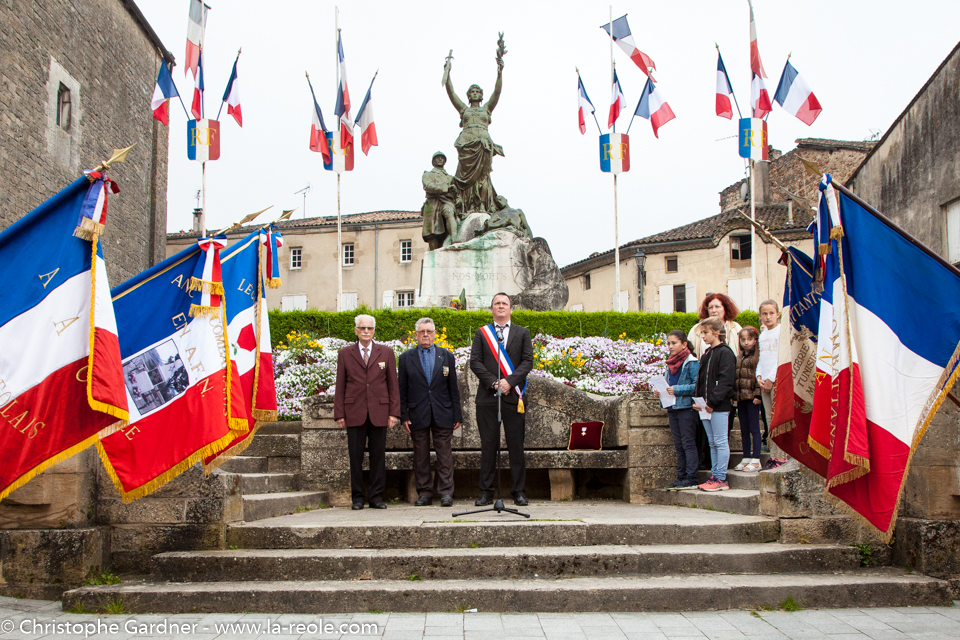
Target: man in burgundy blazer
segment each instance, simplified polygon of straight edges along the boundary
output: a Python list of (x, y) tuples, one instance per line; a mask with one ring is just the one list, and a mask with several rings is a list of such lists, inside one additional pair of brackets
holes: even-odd
[(334, 409), (334, 418), (338, 425), (347, 431), (351, 478), (352, 510), (362, 509), (365, 501), (363, 485), (362, 461), (365, 445), (369, 448), (370, 473), (369, 504), (371, 508), (386, 509), (382, 496), (385, 486), (385, 456), (386, 430), (399, 423), (400, 401), (395, 355), (392, 349), (374, 343), (375, 319), (371, 316), (362, 314), (355, 317), (355, 332), (359, 339), (358, 343), (345, 347), (338, 352), (337, 372)]

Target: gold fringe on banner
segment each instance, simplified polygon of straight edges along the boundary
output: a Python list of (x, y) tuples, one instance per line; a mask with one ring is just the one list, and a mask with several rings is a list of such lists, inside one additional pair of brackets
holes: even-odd
[(188, 316), (196, 318), (200, 317), (207, 318), (213, 318), (217, 317), (220, 311), (220, 307), (203, 306), (194, 304), (191, 304)]
[(228, 434), (196, 451), (170, 469), (129, 492), (125, 491), (121, 482), (110, 462), (105, 450), (100, 442), (96, 444), (103, 464), (115, 486), (118, 490), (124, 503), (129, 503), (146, 496), (161, 488), (167, 483), (181, 474), (198, 462), (225, 449), (234, 438), (233, 432)]
[(268, 410), (253, 408), (251, 413), (256, 420), (259, 427), (259, 423), (273, 422), (277, 421), (278, 413), (276, 410)]
[(95, 235), (92, 241), (91, 276), (90, 328), (89, 339), (89, 350), (86, 389), (87, 398), (89, 405), (94, 411), (105, 413), (122, 421), (126, 421), (130, 418), (128, 410), (108, 404), (93, 398), (93, 381), (95, 345), (95, 319), (96, 297), (96, 280), (97, 246), (98, 239)]
[(830, 239), (839, 241), (844, 235), (842, 226), (836, 226), (831, 229), (830, 234)]
[(818, 255), (829, 255), (831, 252), (831, 246), (828, 242), (823, 244), (818, 245)]
[(825, 447), (818, 442), (813, 439), (812, 437), (808, 436), (808, 444), (810, 448), (819, 454), (823, 457), (829, 459), (830, 457), (830, 451)]
[(187, 289), (188, 293), (199, 291), (205, 294), (223, 296), (224, 294), (223, 284), (220, 282), (216, 282), (206, 281), (195, 277), (191, 277)]
[(89, 241), (95, 240), (104, 230), (104, 225), (89, 218), (83, 218), (80, 223), (73, 232), (73, 235), (78, 238)]
[(69, 448), (42, 462), (19, 477), (8, 486), (0, 491), (0, 501), (17, 489), (21, 487), (44, 471), (66, 460), (98, 442), (99, 434), (94, 434), (81, 442)]
[(267, 286), (272, 289), (278, 288), (282, 285), (281, 278), (277, 277), (267, 279)]

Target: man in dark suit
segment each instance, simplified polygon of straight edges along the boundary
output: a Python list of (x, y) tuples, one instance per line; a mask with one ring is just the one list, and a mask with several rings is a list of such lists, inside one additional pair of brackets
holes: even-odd
[[(474, 503), (478, 506), (492, 505), (494, 475), (498, 462), (496, 453), (501, 435), (497, 421), (497, 387), (501, 393), (501, 414), (510, 463), (514, 501), (517, 506), (526, 506), (528, 501), (525, 495), (525, 466), (524, 453), (525, 417), (523, 412), (521, 395), (526, 386), (526, 376), (532, 370), (533, 358), (532, 342), (528, 329), (510, 323), (512, 311), (510, 297), (504, 293), (498, 293), (493, 298), (491, 308), (494, 324), (478, 329), (473, 340), (470, 358), (470, 368), (480, 381), (476, 397), (476, 413), (481, 446), (480, 483), (481, 497)], [(506, 357), (500, 356), (507, 369), (513, 372), (505, 375), (502, 365), (498, 370), (497, 343), (504, 346)]]
[(418, 495), (415, 506), (432, 505), (433, 485), (430, 469), (430, 433), (437, 456), (438, 490), (442, 507), (452, 507), (454, 490), (452, 444), (453, 433), (462, 424), (462, 413), (457, 382), (455, 357), (451, 352), (434, 344), (436, 332), (432, 319), (424, 317), (415, 323), (415, 333), (418, 345), (399, 356), (399, 387), (402, 423), (413, 440), (415, 478)]
[(369, 504), (371, 508), (386, 509), (382, 496), (385, 486), (385, 460), (386, 428), (392, 428), (399, 422), (400, 402), (394, 351), (389, 348), (374, 343), (375, 319), (371, 316), (362, 314), (355, 317), (355, 332), (359, 339), (357, 344), (346, 346), (338, 352), (334, 413), (335, 422), (347, 431), (351, 478), (352, 510), (362, 509), (365, 501), (364, 495), (362, 466), (364, 447), (369, 446), (370, 477)]

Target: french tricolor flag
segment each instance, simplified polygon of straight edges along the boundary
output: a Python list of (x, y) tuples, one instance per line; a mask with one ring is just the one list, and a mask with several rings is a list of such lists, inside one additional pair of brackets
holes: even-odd
[(353, 143), (353, 137), (352, 126), (350, 118), (350, 112), (351, 104), (347, 80), (344, 53), (342, 42), (342, 36), (338, 36), (338, 56), (340, 71), (340, 78), (338, 87), (337, 98), (335, 109), (335, 114), (339, 117), (340, 123), (340, 130), (339, 149), (345, 149)]
[(196, 75), (200, 59), (200, 51), (203, 45), (206, 24), (209, 7), (200, 0), (190, 0), (190, 6), (188, 22), (187, 38), (184, 68), (185, 76), (189, 69)]
[(656, 70), (655, 64), (651, 58), (636, 47), (627, 19), (626, 15), (614, 20), (612, 24), (612, 32), (610, 23), (601, 26), (613, 39), (616, 44), (626, 53), (645, 74), (649, 77), (651, 70)]
[(757, 41), (757, 33), (752, 1), (748, 0), (750, 11), (750, 54), (752, 78), (751, 83), (751, 104), (753, 112), (753, 118), (764, 119), (772, 110), (772, 105), (765, 81), (766, 75), (760, 57)]
[(578, 76), (578, 123), (581, 134), (585, 134), (586, 129), (585, 118), (587, 113), (595, 114), (595, 109), (587, 94), (581, 78)]
[(373, 146), (378, 146), (378, 142), (372, 104), (372, 86), (376, 76), (375, 75), (361, 104), (357, 114), (355, 125), (359, 124), (361, 131), (361, 149), (366, 156), (369, 150)]
[(718, 49), (717, 79), (716, 77), (716, 114), (721, 117), (732, 119), (733, 107), (731, 100), (733, 93), (731, 84), (721, 56)]
[(642, 117), (650, 120), (655, 137), (658, 137), (658, 132), (659, 128), (669, 121), (674, 119), (675, 115), (655, 83), (648, 77), (639, 102), (634, 115)]
[(197, 69), (195, 77), (195, 84), (191, 109), (191, 112), (196, 120), (202, 119), (202, 96), (204, 89), (202, 51), (198, 55)]
[(625, 109), (626, 101), (620, 84), (615, 69), (614, 74), (612, 87), (611, 102), (608, 117), (608, 128), (612, 128), (620, 114)]
[(329, 133), (326, 127), (323, 119), (322, 112), (316, 99), (312, 84), (309, 79), (309, 75), (307, 75), (308, 84), (310, 88), (313, 102), (312, 118), (309, 147), (311, 151), (322, 153), (323, 160), (325, 165), (331, 164), (332, 160), (331, 149), (328, 138)]
[(783, 70), (774, 99), (787, 111), (809, 126), (814, 122), (822, 110), (820, 103), (808, 85), (791, 64), (788, 59)]
[(103, 430), (129, 417), (117, 328), (102, 248), (95, 235), (91, 241), (73, 235), (85, 202), (97, 202), (104, 191), (104, 178), (83, 176), (0, 234), (0, 264), (4, 272), (0, 280), (0, 343), (0, 427), (0, 500), (46, 469), (94, 444)]
[(237, 66), (239, 58), (239, 53), (234, 63), (229, 81), (223, 96), (222, 102), (227, 104), (227, 113), (235, 118), (239, 126), (242, 126), (242, 118), (238, 77)]
[(180, 96), (173, 81), (170, 70), (166, 63), (162, 61), (160, 68), (152, 100), (151, 107), (153, 111), (154, 118), (159, 121), (164, 125), (168, 125), (169, 121), (168, 98)]

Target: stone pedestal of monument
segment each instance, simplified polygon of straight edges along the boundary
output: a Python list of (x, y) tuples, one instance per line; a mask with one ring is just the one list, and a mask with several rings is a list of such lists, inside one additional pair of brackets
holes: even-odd
[(512, 297), (514, 307), (535, 310), (563, 309), (568, 299), (568, 289), (543, 238), (526, 238), (510, 229), (499, 229), (476, 236), (488, 215), (475, 212), (462, 222), (456, 242), (425, 254), (422, 265), (421, 283), (417, 307), (446, 307), (465, 290), (468, 309), (489, 309), (493, 295), (503, 291)]

